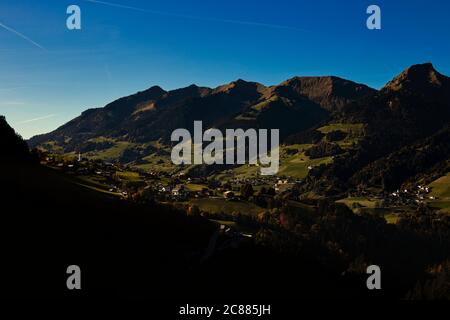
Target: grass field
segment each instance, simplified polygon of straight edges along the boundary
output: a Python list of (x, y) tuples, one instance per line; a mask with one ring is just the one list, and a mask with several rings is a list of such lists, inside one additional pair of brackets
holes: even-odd
[[(173, 164), (170, 158), (171, 149), (157, 141), (153, 141), (145, 144), (138, 144), (125, 141), (118, 141), (112, 138), (98, 137), (89, 140), (89, 142), (97, 143), (108, 142), (114, 144), (110, 147), (102, 150), (97, 150), (84, 153), (83, 156), (94, 160), (98, 159), (103, 161), (112, 162), (121, 158), (125, 151), (129, 149), (139, 150), (143, 150), (148, 147), (152, 147), (159, 151), (143, 157), (141, 161), (129, 163), (134, 167), (146, 171), (152, 171), (168, 173), (187, 172), (192, 169), (193, 165), (178, 166)], [(333, 162), (331, 157), (327, 157), (316, 159), (311, 159), (303, 153), (313, 145), (309, 144), (295, 144), (297, 145), (280, 146), (280, 167), (278, 173), (279, 176), (289, 176), (301, 179), (307, 176), (309, 171), (308, 167), (312, 167)], [(215, 178), (222, 180), (232, 177), (241, 178), (250, 178), (258, 176), (261, 168), (257, 165), (243, 165), (231, 169), (226, 172), (222, 172), (215, 174)], [(317, 129), (323, 133), (340, 130), (347, 132), (356, 132), (361, 131), (362, 124), (333, 124)], [(351, 137), (338, 142), (343, 145), (355, 143)], [(71, 152), (70, 157), (75, 157), (78, 155)], [(58, 147), (55, 144), (54, 148)]]
[(296, 201), (290, 200), (292, 201), (288, 201), (288, 206), (292, 208), (300, 209), (302, 211), (306, 213), (313, 214), (316, 212), (316, 208), (314, 206), (308, 205), (307, 204)]
[(137, 181), (141, 181), (142, 179), (139, 174), (140, 173), (129, 171), (122, 171), (124, 172), (117, 171), (115, 175), (116, 175), (116, 177), (121, 179), (122, 180), (133, 181), (133, 182)]
[[(124, 152), (128, 149), (144, 148), (146, 146), (151, 146), (161, 151), (153, 153), (142, 158), (142, 162), (133, 165), (135, 168), (147, 171), (153, 171), (169, 173), (184, 172), (188, 172), (194, 165), (177, 166), (173, 164), (170, 158), (170, 148), (154, 141), (144, 145), (98, 137), (89, 141), (98, 143), (103, 142), (111, 142), (114, 144), (112, 147), (102, 150), (88, 152), (82, 155), (91, 159), (99, 159), (105, 161), (114, 161), (121, 157)], [(310, 144), (295, 144), (297, 145), (280, 146), (280, 166), (278, 176), (289, 176), (300, 179), (306, 177), (309, 171), (308, 167), (312, 167), (333, 162), (331, 157), (327, 157), (316, 159), (311, 159), (303, 153), (313, 145)], [(257, 165), (241, 165), (224, 172), (217, 173), (214, 177), (221, 180), (232, 177), (241, 178), (250, 178), (258, 176), (261, 168)], [(332, 130), (331, 128), (323, 127), (322, 130)], [(332, 125), (333, 128), (341, 128), (336, 125)], [(74, 153), (70, 156), (77, 157)]]
[(116, 197), (120, 196), (120, 194), (116, 192), (110, 192), (105, 180), (105, 178), (97, 176), (83, 176), (75, 177), (68, 175), (62, 176), (68, 183), (73, 184), (86, 188), (92, 191), (99, 192), (103, 194)]
[(238, 212), (244, 215), (256, 215), (265, 210), (251, 203), (240, 201), (228, 201), (224, 199), (218, 198), (205, 198), (203, 199), (194, 199), (189, 202), (192, 204), (198, 206), (200, 210), (211, 213), (220, 213), (231, 214), (234, 212)]
[(82, 155), (91, 159), (99, 159), (105, 161), (113, 161), (119, 159), (127, 149), (143, 150), (148, 147), (152, 147), (159, 150), (160, 152), (150, 154), (142, 158), (143, 162), (138, 164), (132, 164), (135, 168), (147, 171), (168, 172), (173, 172), (180, 168), (172, 163), (170, 157), (170, 153), (171, 149), (157, 141), (153, 141), (142, 144), (133, 143), (126, 141), (117, 141), (111, 138), (97, 137), (88, 141), (100, 143), (101, 142), (110, 142), (114, 144), (112, 147), (102, 150), (92, 151)]
[(42, 145), (41, 148), (51, 153), (57, 154), (61, 154), (63, 153), (63, 149), (62, 147), (58, 145), (56, 141), (49, 141)]
[(252, 109), (257, 110), (259, 111), (263, 109), (268, 105), (273, 102), (278, 101), (280, 98), (277, 96), (273, 96), (266, 100), (265, 100), (262, 102), (253, 106), (252, 105)]
[(430, 188), (431, 186), (431, 195), (442, 199), (450, 200), (450, 173), (432, 182), (429, 186)]
[(328, 164), (332, 162), (332, 157), (327, 157), (315, 159), (311, 159), (302, 152), (301, 154), (294, 155), (286, 159), (280, 160), (280, 167), (278, 175), (282, 175), (289, 176), (296, 178), (305, 178), (308, 174), (309, 170), (308, 167), (314, 167), (323, 164)]
[(322, 127), (317, 130), (324, 134), (336, 131), (340, 131), (344, 132), (348, 134), (346, 138), (340, 141), (335, 142), (342, 148), (345, 149), (349, 149), (353, 147), (353, 145), (358, 143), (363, 134), (364, 124), (337, 123), (339, 124), (330, 124), (326, 126)]
[(338, 123), (336, 124), (330, 124), (326, 126), (324, 126), (318, 129), (317, 130), (324, 134), (325, 134), (336, 131), (341, 131), (357, 135), (360, 135), (364, 127), (364, 124)]
[[(328, 157), (315, 159), (311, 159), (303, 153), (313, 145), (311, 144), (295, 144), (297, 145), (282, 146), (280, 153), (280, 167), (278, 175), (283, 176), (290, 176), (296, 178), (302, 178), (306, 177), (309, 171), (308, 167), (314, 167), (323, 164), (332, 163), (332, 157)], [(297, 152), (296, 153), (292, 155), (293, 152)]]
[[(328, 157), (315, 159), (311, 159), (303, 153), (313, 145), (310, 144), (295, 144), (297, 145), (280, 146), (280, 166), (277, 175), (280, 176), (288, 176), (301, 179), (307, 176), (309, 171), (308, 167), (312, 167), (333, 162), (332, 161), (332, 157)], [(237, 178), (250, 178), (258, 176), (260, 173), (260, 167), (256, 165), (243, 165), (233, 169), (228, 172), (223, 172), (215, 175), (215, 178), (221, 180), (233, 176)]]
[(120, 196), (120, 194), (115, 192), (111, 192), (105, 189), (105, 186), (101, 185), (97, 185), (92, 183), (92, 181), (88, 182), (87, 180), (86, 183), (79, 183), (75, 182), (75, 184), (86, 188), (91, 190), (113, 196)]
[(388, 214), (384, 216), (384, 217), (388, 224), (395, 224), (397, 223), (399, 219), (399, 215), (398, 214), (394, 214), (390, 213), (392, 214)]
[(354, 204), (358, 204), (363, 207), (371, 208), (375, 208), (376, 206), (376, 202), (375, 200), (364, 197), (348, 197), (350, 198), (341, 199), (335, 202), (339, 203), (343, 203), (344, 204), (351, 209)]
[(430, 205), (435, 208), (440, 209), (440, 212), (448, 214), (450, 214), (450, 201), (434, 200), (436, 201), (430, 201)]
[(232, 170), (233, 174), (235, 177), (244, 178), (249, 178), (257, 176), (260, 172), (260, 170), (259, 166), (253, 165), (242, 165)]
[(442, 212), (450, 214), (450, 172), (448, 174), (432, 182), (429, 186), (431, 189), (430, 196), (433, 196), (437, 198), (436, 200), (431, 200), (430, 202), (431, 206), (438, 209)]
[[(152, 171), (170, 173), (181, 171), (186, 171), (193, 166), (189, 165), (179, 166), (172, 163), (170, 155), (170, 148), (167, 153), (163, 154), (159, 153), (153, 153), (141, 159), (145, 161), (145, 163), (136, 164), (134, 167), (147, 171)], [(163, 150), (167, 151), (166, 149)]]
[(91, 159), (99, 159), (105, 161), (111, 161), (115, 160), (121, 156), (126, 149), (131, 147), (134, 145), (129, 142), (121, 141), (116, 141), (112, 147), (106, 149), (93, 152), (88, 152), (83, 155), (84, 156)]
[[(83, 156), (92, 159), (99, 159), (105, 161), (113, 161), (121, 158), (124, 153), (127, 149), (141, 149), (150, 146), (160, 151), (143, 157), (141, 162), (131, 163), (135, 168), (147, 171), (154, 171), (167, 173), (188, 172), (194, 165), (178, 166), (174, 165), (170, 158), (170, 153), (171, 149), (157, 141), (153, 141), (146, 144), (138, 144), (125, 141), (117, 141), (111, 138), (97, 137), (88, 141), (97, 143), (106, 142), (114, 143), (112, 147), (101, 150), (86, 152)], [(313, 145), (310, 144), (298, 144), (286, 146), (284, 145), (280, 146), (280, 164), (278, 176), (288, 176), (300, 179), (304, 178), (308, 175), (309, 167), (314, 167), (323, 164), (328, 164), (333, 161), (333, 157), (327, 157), (315, 159), (311, 159), (305, 155), (305, 151)], [(360, 133), (363, 127), (363, 124), (331, 124), (318, 129), (319, 132), (326, 133), (339, 130), (352, 134), (343, 140), (338, 142), (344, 148), (351, 147), (356, 141), (354, 136)], [(261, 169), (258, 165), (242, 165), (223, 172), (217, 173), (214, 177), (221, 180), (233, 177), (238, 178), (250, 178), (259, 176)], [(72, 154), (73, 158), (78, 155)]]
[[(396, 224), (399, 218), (398, 213), (393, 213), (393, 211), (397, 209), (388, 207), (387, 208), (379, 207), (379, 199), (372, 199), (365, 197), (350, 197), (336, 201), (338, 203), (343, 203), (356, 214), (362, 214), (363, 212), (383, 216), (387, 223), (392, 224)], [(359, 204), (362, 208), (352, 208), (355, 203)], [(406, 210), (406, 207), (400, 209)]]
[(207, 188), (207, 186), (203, 184), (199, 184), (189, 183), (187, 184), (186, 185), (187, 189), (192, 192), (197, 192), (202, 191), (203, 188)]

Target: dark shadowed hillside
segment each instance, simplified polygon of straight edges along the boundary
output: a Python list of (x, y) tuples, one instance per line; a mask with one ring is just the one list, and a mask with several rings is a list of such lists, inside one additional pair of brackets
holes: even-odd
[[(395, 78), (376, 94), (344, 106), (342, 110), (334, 113), (330, 123), (337, 123), (358, 124), (363, 126), (362, 134), (357, 145), (340, 156), (331, 164), (313, 171), (309, 181), (313, 185), (322, 190), (326, 188), (335, 192), (344, 192), (350, 186), (354, 187), (358, 184), (377, 181), (378, 187), (383, 185), (388, 189), (397, 188), (407, 179), (425, 169), (449, 158), (448, 151), (448, 140), (444, 139), (449, 129), (444, 129), (450, 122), (450, 79), (436, 71), (430, 63), (410, 67)], [(298, 140), (306, 134), (302, 134), (296, 138)]]
[[(399, 150), (394, 152), (371, 163), (355, 174), (351, 180), (355, 186), (362, 183), (375, 186), (382, 186), (385, 190), (390, 191), (398, 189), (405, 181), (423, 173), (430, 175), (433, 168), (439, 169), (445, 167), (450, 157), (450, 127), (446, 127), (432, 136), (413, 144), (403, 147)], [(445, 170), (440, 175), (445, 175)]]
[(1, 157), (0, 161), (24, 161), (29, 160), (30, 156), (28, 146), (24, 140), (19, 136), (15, 132), (7, 123), (5, 117), (0, 116), (0, 151)]
[(326, 77), (295, 77), (284, 82), (275, 88), (275, 91), (288, 96), (302, 95), (326, 109), (330, 111), (334, 111), (341, 108), (345, 105), (351, 102), (372, 94), (376, 91), (363, 84), (358, 84), (338, 77), (330, 76)]

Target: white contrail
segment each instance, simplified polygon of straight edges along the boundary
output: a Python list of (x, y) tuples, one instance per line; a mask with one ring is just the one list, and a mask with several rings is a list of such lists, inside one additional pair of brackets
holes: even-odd
[(37, 47), (43, 50), (47, 50), (45, 48), (28, 37), (21, 33), (7, 26), (0, 22), (0, 27), (1, 27), (17, 35), (23, 39), (27, 41)]
[(48, 115), (36, 118), (30, 119), (20, 122), (18, 123), (20, 124), (24, 124), (37, 121), (46, 119), (51, 118), (57, 115), (55, 114), (52, 114)]
[(265, 27), (270, 28), (284, 29), (288, 29), (300, 31), (304, 32), (307, 31), (294, 27), (282, 25), (262, 23), (247, 21), (227, 19), (214, 18), (194, 16), (190, 15), (173, 13), (174, 12), (169, 12), (153, 10), (146, 9), (109, 2), (94, 0), (84, 0), (84, 1), (92, 3), (100, 4), (119, 8), (132, 10), (147, 13), (165, 16), (195, 20), (214, 22), (218, 22), (236, 24), (255, 26)]

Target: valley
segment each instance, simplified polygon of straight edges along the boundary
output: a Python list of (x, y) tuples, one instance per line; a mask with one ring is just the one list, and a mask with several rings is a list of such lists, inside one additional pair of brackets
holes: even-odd
[[(149, 188), (163, 201), (176, 201), (180, 198), (192, 199), (203, 210), (216, 212), (217, 208), (233, 206), (220, 203), (224, 192), (232, 192), (239, 198), (240, 189), (247, 184), (251, 184), (255, 192), (277, 190), (272, 197), (284, 198), (303, 203), (315, 203), (321, 199), (330, 199), (346, 205), (356, 213), (369, 212), (395, 222), (400, 213), (414, 212), (419, 205), (429, 205), (444, 213), (448, 211), (448, 200), (445, 192), (448, 188), (447, 174), (450, 149), (446, 139), (449, 131), (426, 117), (416, 116), (423, 113), (411, 88), (431, 94), (435, 110), (442, 113), (440, 119), (450, 121), (448, 89), (450, 81), (435, 70), (430, 63), (409, 67), (378, 92), (363, 85), (335, 77), (295, 77), (275, 86), (266, 87), (258, 83), (239, 80), (213, 89), (194, 86), (167, 92), (156, 86), (128, 97), (122, 98), (102, 108), (89, 110), (52, 133), (32, 138), (29, 143), (44, 152), (59, 155), (68, 161), (80, 156), (88, 162), (102, 161), (110, 166), (134, 173), (135, 181), (116, 175), (115, 183), (133, 186), (130, 188), (119, 188), (110, 181), (102, 188), (132, 195)], [(170, 140), (170, 128), (184, 124), (187, 130), (192, 127), (192, 119), (202, 120), (210, 128), (233, 128), (253, 126), (275, 128), (280, 124), (281, 139), (279, 169), (275, 177), (263, 178), (259, 166), (254, 164), (232, 165), (174, 164), (170, 158), (174, 145)], [(432, 181), (425, 181), (413, 170), (406, 165), (399, 168), (398, 161), (416, 161), (427, 170), (440, 170)], [(257, 203), (253, 194), (251, 202), (241, 198), (227, 213), (242, 214), (252, 210), (241, 202)], [(412, 137), (408, 132), (412, 120), (419, 127), (428, 128)], [(154, 141), (143, 129), (161, 132)], [(175, 187), (184, 189), (181, 196), (172, 196), (171, 192)], [(419, 189), (420, 185), (427, 185), (430, 191), (425, 194)], [(123, 134), (114, 129), (120, 121)], [(268, 208), (259, 207), (260, 215)], [(398, 114), (398, 108), (407, 108), (402, 113)], [(106, 183), (97, 179), (96, 186)], [(143, 104), (153, 106), (143, 109)], [(381, 116), (386, 120), (380, 125)], [(207, 201), (198, 198), (212, 198)], [(419, 153), (415, 150), (428, 150)]]
[[(195, 297), (205, 298), (204, 292), (214, 292), (221, 297), (240, 296), (288, 298), (291, 291), (296, 289), (299, 297), (321, 297), (395, 299), (446, 298), (450, 241), (450, 80), (427, 63), (409, 67), (379, 91), (338, 77), (295, 77), (273, 86), (239, 80), (214, 88), (193, 86), (167, 91), (157, 86), (114, 101), (102, 108), (90, 109), (52, 132), (23, 141), (2, 117), (0, 121), (0, 147), (7, 152), (2, 155), (2, 194), (9, 207), (18, 207), (19, 214), (5, 214), (7, 229), (3, 234), (5, 243), (14, 238), (21, 250), (8, 252), (8, 261), (14, 261), (18, 251), (24, 266), (38, 255), (48, 257), (48, 266), (64, 265), (74, 257), (99, 280), (86, 291), (88, 296), (98, 296), (106, 291), (112, 296), (147, 296), (149, 287), (165, 297), (184, 296), (192, 286), (200, 288)], [(174, 142), (169, 138), (174, 129), (183, 128), (192, 133), (195, 120), (203, 121), (204, 128), (227, 129), (280, 129), (279, 170), (276, 175), (261, 175), (259, 164), (174, 164), (171, 158)], [(385, 286), (382, 293), (368, 291), (365, 284), (367, 265), (382, 265)], [(246, 283), (249, 292), (238, 294), (233, 286), (220, 288), (209, 280), (218, 278), (227, 283)], [(58, 291), (56, 278), (49, 288), (50, 295)], [(65, 243), (69, 251), (60, 253), (57, 243)], [(6, 274), (16, 274), (11, 264)], [(115, 265), (103, 275), (104, 266)], [(50, 278), (51, 269), (41, 271)], [(108, 283), (113, 277), (118, 283)]]

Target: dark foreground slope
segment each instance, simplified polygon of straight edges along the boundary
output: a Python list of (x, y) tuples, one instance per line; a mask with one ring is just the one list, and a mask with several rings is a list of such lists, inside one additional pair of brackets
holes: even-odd
[[(277, 223), (262, 223), (255, 241), (219, 236), (215, 246), (210, 247), (218, 226), (200, 217), (189, 217), (171, 207), (156, 204), (138, 205), (81, 187), (75, 178), (33, 163), (20, 161), (24, 158), (20, 155), (13, 159), (1, 162), (0, 170), (1, 184), (1, 224), (2, 261), (1, 266), (2, 278), (1, 295), (7, 297), (59, 298), (64, 297), (140, 297), (175, 300), (181, 302), (196, 300), (221, 302), (238, 299), (242, 301), (272, 301), (277, 299), (326, 298), (401, 297), (417, 279), (413, 278), (403, 283), (391, 282), (385, 295), (366, 290), (364, 276), (341, 276), (347, 265), (317, 239), (327, 239), (321, 236), (305, 238), (302, 234), (314, 234), (307, 230), (314, 222), (309, 217), (302, 224), (306, 229), (299, 234)], [(80, 266), (82, 271), (82, 290), (74, 292), (66, 289), (67, 267), (74, 264)], [(356, 227), (354, 237), (361, 238), (361, 228)], [(324, 223), (323, 214), (318, 214), (316, 223)], [(369, 222), (355, 220), (356, 226)], [(343, 221), (350, 219), (362, 219), (348, 216)]]
[[(26, 160), (29, 156), (28, 150), (21, 148), (22, 152), (1, 160), (0, 164), (1, 226), (2, 259), (1, 266), (2, 280), (1, 295), (7, 297), (59, 298), (64, 297), (142, 297), (182, 301), (197, 298), (219, 301), (230, 297), (247, 299), (258, 298), (273, 299), (280, 296), (289, 297), (291, 290), (303, 288), (300, 295), (320, 297), (324, 294), (336, 297), (339, 289), (345, 289), (347, 284), (337, 284), (332, 273), (312, 263), (301, 264), (291, 255), (285, 256), (273, 250), (256, 245), (250, 241), (241, 241), (227, 249), (220, 250), (208, 249), (218, 226), (201, 217), (189, 217), (183, 212), (168, 206), (155, 204), (139, 205), (88, 189), (78, 184), (76, 178)], [(82, 271), (82, 290), (74, 292), (66, 289), (67, 267), (74, 264), (80, 266)], [(13, 150), (23, 145), (23, 141), (13, 133), (5, 144)], [(231, 240), (219, 236), (217, 244)], [(5, 122), (5, 129), (14, 132)], [(323, 289), (330, 286), (331, 292)], [(284, 279), (283, 272), (290, 280)]]
[[(206, 247), (215, 227), (206, 220), (190, 218), (168, 207), (154, 205), (146, 208), (100, 194), (77, 185), (71, 180), (50, 169), (31, 165), (16, 165), (10, 164), (1, 168), (2, 184), (1, 237), (6, 251), (2, 259), (2, 267), (8, 271), (3, 273), (12, 286), (12, 291), (19, 295), (32, 295), (44, 293), (55, 297), (68, 293), (65, 289), (66, 267), (73, 264), (79, 265), (83, 273), (83, 294), (130, 295), (138, 294), (140, 286), (170, 290), (176, 281), (178, 274), (174, 272), (179, 268), (180, 272), (189, 265), (189, 253), (194, 257)], [(3, 294), (11, 293), (2, 286)], [(163, 273), (165, 277), (164, 282), (160, 277)]]
[[(188, 217), (172, 208), (158, 205), (144, 207), (105, 196), (76, 185), (72, 179), (62, 176), (51, 169), (27, 165), (1, 165), (2, 189), (1, 240), (3, 244), (1, 269), (3, 277), (1, 290), (2, 296), (17, 297), (110, 297), (173, 299), (184, 301), (197, 298), (219, 301), (232, 297), (236, 299), (274, 299), (281, 297), (296, 299), (289, 293), (295, 289), (301, 297), (356, 297), (357, 287), (351, 283), (341, 282), (334, 272), (313, 261), (300, 261), (289, 255), (284, 255), (249, 242), (241, 242), (237, 247), (214, 252), (208, 260), (203, 259), (217, 226), (202, 218)], [(66, 268), (73, 264), (80, 265), (82, 272), (82, 290), (77, 293), (66, 289)]]
[[(425, 212), (403, 217), (397, 225), (387, 225), (384, 219), (373, 216), (356, 216), (343, 207), (325, 206), (314, 215), (306, 216), (287, 211), (278, 217), (276, 213), (261, 225), (255, 241), (245, 240), (230, 243), (230, 238), (219, 236), (214, 250), (208, 250), (217, 227), (201, 217), (190, 217), (169, 207), (158, 205), (142, 206), (119, 200), (81, 187), (71, 178), (47, 168), (25, 165), (1, 164), (2, 194), (1, 226), (2, 258), (1, 269), (3, 277), (1, 295), (11, 297), (112, 297), (164, 299), (185, 303), (192, 301), (224, 302), (229, 301), (259, 301), (294, 300), (302, 298), (360, 299), (369, 298), (405, 298), (408, 293), (413, 297), (442, 298), (449, 294), (445, 287), (446, 278), (434, 285), (441, 291), (430, 291), (420, 286), (428, 279), (435, 279), (427, 271), (430, 266), (439, 265), (449, 256), (450, 220), (446, 217)], [(365, 267), (373, 263), (380, 265), (383, 271), (383, 291), (367, 291)], [(82, 290), (75, 292), (66, 289), (66, 267), (73, 264), (80, 265), (82, 272)]]
[(6, 121), (5, 116), (0, 116), (0, 161), (26, 161), (30, 160), (30, 154), (26, 142), (21, 139), (9, 125)]
[[(250, 241), (241, 241), (235, 246), (214, 251), (205, 261), (204, 257), (217, 226), (200, 217), (188, 217), (182, 212), (161, 205), (141, 206), (112, 198), (76, 185), (74, 180), (50, 169), (31, 165), (9, 165), (1, 168), (2, 188), (1, 240), (3, 244), (1, 269), (3, 277), (1, 295), (9, 297), (59, 298), (64, 297), (111, 297), (168, 299), (186, 302), (196, 299), (220, 302), (236, 299), (249, 302), (255, 299), (296, 299), (300, 297), (319, 298), (358, 298), (370, 296), (364, 288), (364, 281), (356, 282), (339, 277), (340, 266), (322, 264), (319, 252), (299, 258), (291, 253), (282, 253), (275, 247), (257, 245)], [(72, 264), (80, 265), (82, 272), (82, 290), (78, 292), (66, 290), (66, 268)], [(230, 240), (219, 236), (218, 245)]]

